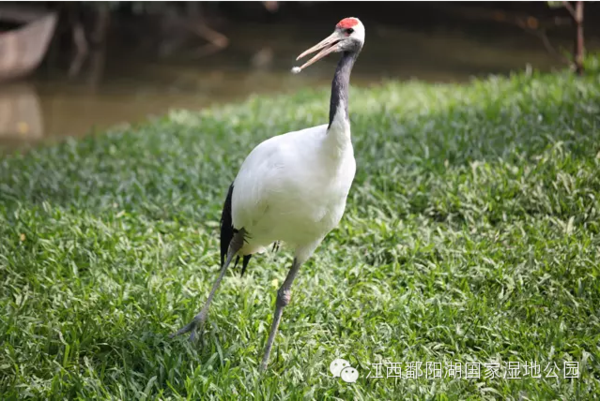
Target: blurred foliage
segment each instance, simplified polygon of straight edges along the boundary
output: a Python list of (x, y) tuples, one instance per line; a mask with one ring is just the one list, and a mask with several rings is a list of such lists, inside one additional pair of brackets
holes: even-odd
[(597, 75), (600, 74), (600, 53), (587, 53), (584, 59), (584, 68), (587, 74)]

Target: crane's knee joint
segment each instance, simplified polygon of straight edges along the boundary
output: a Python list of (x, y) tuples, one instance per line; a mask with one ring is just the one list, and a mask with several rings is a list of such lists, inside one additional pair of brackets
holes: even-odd
[(282, 288), (278, 290), (277, 302), (278, 306), (286, 307), (290, 302), (291, 300), (291, 290)]

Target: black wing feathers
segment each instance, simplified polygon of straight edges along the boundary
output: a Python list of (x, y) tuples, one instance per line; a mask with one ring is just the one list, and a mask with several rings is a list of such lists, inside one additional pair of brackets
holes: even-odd
[(243, 258), (243, 264), (241, 272), (241, 276), (242, 278), (245, 272), (249, 262), (252, 256), (253, 255), (245, 255)]
[(231, 209), (232, 211), (232, 196), (234, 187), (233, 182), (229, 188), (228, 192), (223, 209), (221, 219), (220, 245), (221, 267), (223, 266), (228, 252), (229, 245), (236, 231), (233, 227)]
[[(221, 219), (220, 247), (221, 267), (223, 267), (228, 251), (230, 243), (235, 235), (238, 231), (233, 226), (231, 210), (232, 210), (232, 197), (234, 186), (233, 182), (229, 188), (223, 209)], [(241, 274), (242, 277), (245, 272), (252, 255), (244, 255), (243, 260)], [(239, 256), (237, 256), (235, 262), (234, 268), (238, 266)]]

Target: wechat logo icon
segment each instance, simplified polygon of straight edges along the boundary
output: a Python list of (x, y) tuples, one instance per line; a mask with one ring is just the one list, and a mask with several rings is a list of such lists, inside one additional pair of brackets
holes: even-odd
[(359, 376), (357, 369), (353, 368), (347, 360), (341, 359), (336, 359), (330, 363), (330, 371), (334, 377), (341, 377), (342, 380), (348, 383), (355, 383)]

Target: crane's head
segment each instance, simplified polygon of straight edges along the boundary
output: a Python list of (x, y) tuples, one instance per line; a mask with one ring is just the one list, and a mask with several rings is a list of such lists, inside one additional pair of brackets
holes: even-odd
[(365, 28), (358, 18), (351, 17), (342, 19), (336, 26), (334, 32), (316, 45), (308, 49), (297, 57), (298, 60), (312, 53), (319, 51), (316, 55), (300, 67), (293, 67), (292, 72), (297, 73), (324, 57), (332, 53), (346, 52), (357, 53), (361, 51), (365, 38)]

